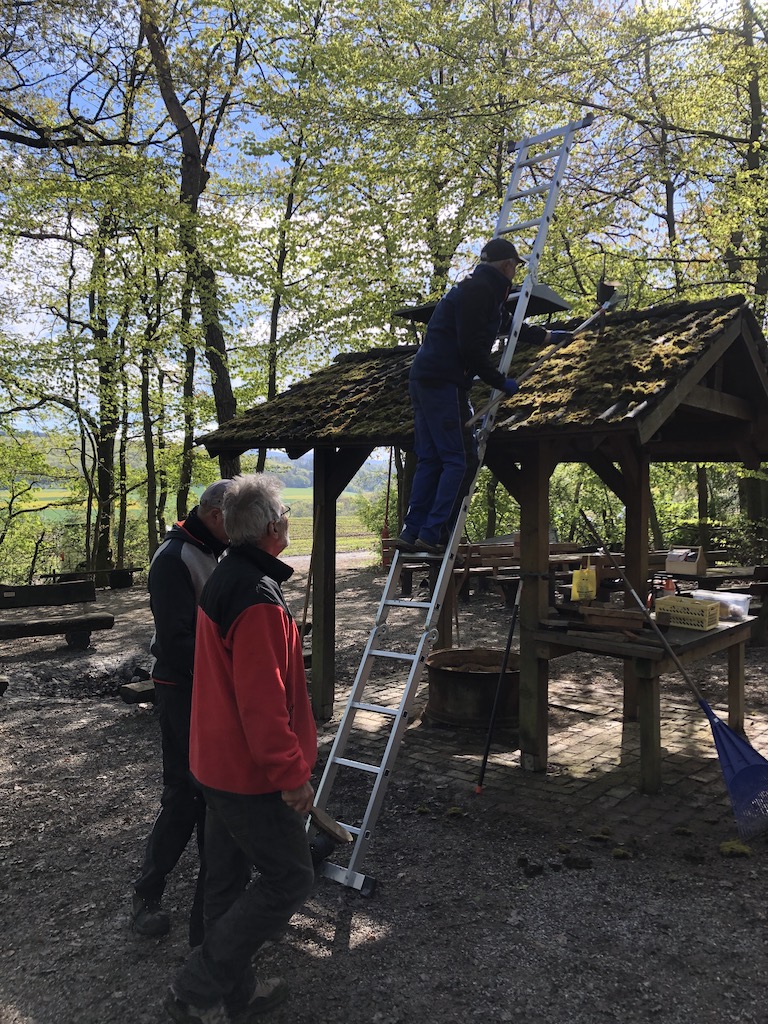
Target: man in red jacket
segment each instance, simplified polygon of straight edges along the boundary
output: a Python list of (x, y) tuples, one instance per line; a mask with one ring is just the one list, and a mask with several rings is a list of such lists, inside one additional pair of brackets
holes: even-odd
[[(310, 777), (317, 755), (316, 729), (307, 690), (300, 636), (280, 590), (293, 571), (277, 557), (289, 543), (287, 509), (281, 502), (278, 479), (255, 473), (234, 478), (223, 500), (224, 523), (231, 547), (204, 587), (198, 612), (190, 741), (190, 769), (206, 796), (205, 848), (207, 869), (205, 893), (205, 938), (176, 977), (164, 1002), (168, 1014), (180, 1024), (246, 1024), (287, 997), (287, 985), (277, 977), (258, 983), (251, 968), (251, 956), (265, 942), (279, 936), (312, 889), (314, 873), (304, 819), (315, 799)], [(258, 870), (254, 882), (243, 888), (252, 865)]]

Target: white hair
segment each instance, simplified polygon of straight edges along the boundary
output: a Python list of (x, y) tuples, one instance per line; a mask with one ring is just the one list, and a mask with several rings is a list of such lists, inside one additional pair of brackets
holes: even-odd
[(283, 486), (278, 477), (268, 474), (257, 473), (240, 475), (233, 478), (223, 497), (222, 508), (225, 530), (233, 547), (248, 543), (259, 543), (266, 534), (270, 523), (278, 521), (282, 513), (280, 495)]

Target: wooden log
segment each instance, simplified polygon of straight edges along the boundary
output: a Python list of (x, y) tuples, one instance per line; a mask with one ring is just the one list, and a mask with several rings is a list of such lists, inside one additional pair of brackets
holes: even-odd
[(0, 585), (0, 609), (59, 606), (84, 602), (93, 602), (96, 598), (95, 585), (93, 580), (64, 582), (47, 585)]
[(119, 688), (119, 694), (125, 703), (132, 704), (154, 702), (155, 698), (155, 689), (153, 680), (141, 680), (124, 684)]

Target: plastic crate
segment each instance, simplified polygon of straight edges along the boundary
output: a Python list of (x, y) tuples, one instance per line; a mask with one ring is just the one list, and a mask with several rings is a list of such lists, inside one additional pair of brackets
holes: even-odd
[(655, 605), (657, 620), (660, 624), (666, 622), (673, 626), (704, 631), (715, 628), (719, 624), (720, 610), (720, 601), (711, 601), (695, 600), (688, 597), (670, 596), (657, 599)]

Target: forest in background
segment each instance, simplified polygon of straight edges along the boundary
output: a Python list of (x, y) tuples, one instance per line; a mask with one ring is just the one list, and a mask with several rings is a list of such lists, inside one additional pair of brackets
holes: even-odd
[[(146, 557), (207, 481), (242, 468), (238, 459), (215, 465), (193, 442), (206, 430), (271, 397), (342, 351), (413, 341), (413, 330), (393, 310), (437, 297), (472, 265), (481, 241), (491, 233), (510, 171), (508, 143), (592, 112), (597, 119), (575, 146), (539, 276), (572, 303), (574, 314), (591, 313), (600, 277), (622, 282), (630, 307), (743, 292), (765, 322), (768, 281), (765, 96), (768, 65), (765, 6), (743, 0), (714, 3), (605, 0), (478, 0), (368, 4), (355, 0), (226, 0), (0, 0), (0, 570), (28, 568), (49, 542), (30, 496), (44, 480), (56, 485), (55, 508), (82, 507), (72, 542), (82, 564), (100, 569)], [(690, 528), (745, 537), (757, 552), (768, 520), (765, 472), (704, 465), (656, 470), (654, 538), (670, 542)], [(589, 500), (608, 534), (620, 527), (621, 509), (583, 470), (555, 479), (553, 501), (566, 511)], [(514, 512), (491, 479), (476, 495), (478, 530), (514, 522)], [(259, 452), (241, 465), (263, 469), (267, 452)]]

